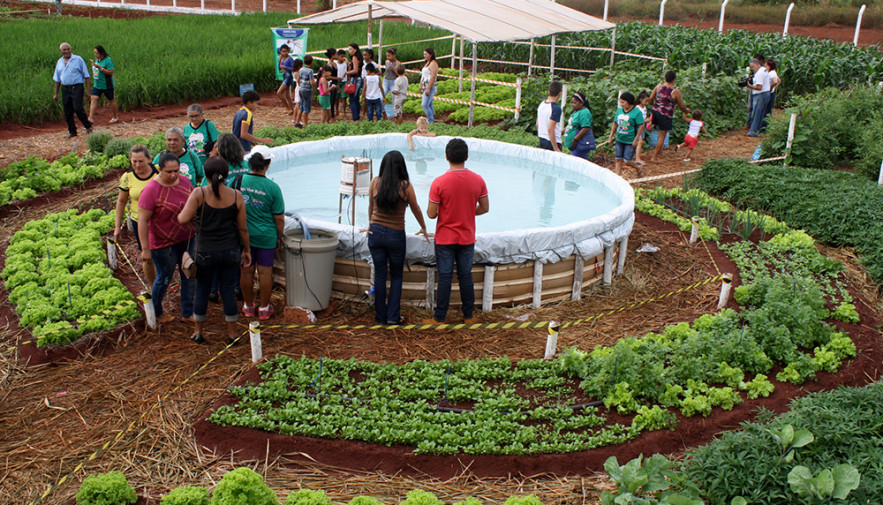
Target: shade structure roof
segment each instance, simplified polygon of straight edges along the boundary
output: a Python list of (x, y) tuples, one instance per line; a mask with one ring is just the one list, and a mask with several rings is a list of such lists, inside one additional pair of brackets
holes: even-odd
[(559, 33), (609, 29), (614, 28), (614, 24), (594, 17), (549, 0), (431, 0), (381, 1), (365, 0), (328, 11), (290, 20), (289, 25), (308, 25), (368, 21), (369, 4), (373, 20), (388, 17), (409, 18), (415, 21), (440, 28), (474, 42), (494, 42), (532, 39)]

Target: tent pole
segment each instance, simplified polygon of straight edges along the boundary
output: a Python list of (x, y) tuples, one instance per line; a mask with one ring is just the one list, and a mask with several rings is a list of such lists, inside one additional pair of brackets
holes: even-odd
[(457, 36), (455, 33), (452, 39), (451, 60), (451, 64), (450, 68), (453, 69), (455, 68), (456, 52), (456, 48)]
[(554, 33), (551, 37), (551, 45), (550, 68), (550, 74), (554, 75), (555, 57), (556, 36)]
[(463, 82), (463, 75), (464, 49), (465, 43), (464, 39), (460, 36), (460, 43), (459, 66), (459, 75), (458, 88), (458, 92), (462, 92)]
[(616, 40), (616, 27), (614, 26), (612, 34), (611, 50), (610, 61), (610, 67), (613, 67), (614, 63), (615, 52)]
[(473, 41), (472, 48), (472, 67), (471, 72), (472, 76), (470, 94), (470, 106), (468, 120), (468, 126), (470, 129), (473, 125), (474, 104), (475, 96), (477, 64), (477, 43)]
[(384, 61), (384, 56), (382, 48), (383, 28), (384, 23), (382, 17), (379, 22), (378, 41), (378, 46), (377, 55), (378, 61)]
[(531, 74), (533, 63), (534, 51), (535, 43), (535, 39), (532, 38), (530, 42), (530, 46), (529, 55), (527, 75), (530, 76)]
[(368, 48), (373, 48), (372, 34), (373, 22), (373, 13), (372, 11), (373, 7), (373, 3), (369, 1), (368, 4), (368, 23), (367, 42)]

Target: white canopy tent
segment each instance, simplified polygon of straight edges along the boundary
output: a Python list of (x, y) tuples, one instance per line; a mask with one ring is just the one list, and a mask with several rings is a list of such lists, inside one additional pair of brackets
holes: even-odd
[[(431, 0), (381, 1), (365, 0), (327, 11), (304, 17), (289, 20), (289, 25), (307, 25), (369, 21), (368, 32), (368, 46), (372, 46), (372, 21), (379, 18), (381, 22), (381, 38), (383, 18), (404, 18), (446, 30), (461, 38), (460, 68), (462, 77), (463, 55), (463, 38), (472, 42), (472, 74), (470, 102), (475, 101), (475, 82), (477, 63), (477, 44), (481, 42), (501, 42), (521, 40), (533, 40), (539, 37), (552, 36), (552, 58), (554, 63), (554, 34), (595, 30), (615, 29), (615, 24), (594, 17), (549, 0)], [(469, 127), (472, 123), (474, 105), (470, 103)], [(530, 54), (531, 64), (534, 47), (532, 43)]]

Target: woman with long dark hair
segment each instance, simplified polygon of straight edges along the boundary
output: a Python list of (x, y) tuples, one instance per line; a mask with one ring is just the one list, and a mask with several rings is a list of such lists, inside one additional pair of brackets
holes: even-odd
[(349, 82), (355, 84), (355, 92), (349, 96), (350, 105), (353, 121), (359, 121), (361, 107), (360, 98), (363, 85), (363, 77), (362, 73), (363, 69), (364, 61), (362, 52), (357, 43), (352, 43), (348, 46), (347, 50), (351, 58), (352, 66), (346, 73), (349, 79)]
[[(370, 187), (369, 209), (370, 223), (368, 234), (368, 245), (373, 259), (374, 271), (375, 320), (380, 324), (401, 324), (401, 300), (403, 271), (406, 251), (405, 222), (405, 208), (409, 206), (421, 228), (419, 234), (423, 235), (429, 240), (422, 211), (417, 201), (414, 189), (410, 182), (404, 156), (396, 150), (387, 153), (382, 160), (379, 175), (372, 180)], [(388, 297), (386, 289), (387, 273), (389, 274), (390, 286)]]
[(437, 91), (437, 77), (439, 70), (439, 65), (437, 61), (434, 49), (428, 46), (423, 53), (425, 63), (421, 70), (420, 89), (422, 100), (421, 104), (429, 123), (434, 123), (434, 110), (433, 99)]
[(211, 187), (202, 187), (191, 193), (184, 207), (178, 216), (179, 224), (189, 224), (199, 214), (194, 258), (197, 266), (195, 297), (193, 308), (194, 332), (191, 338), (196, 344), (205, 342), (202, 332), (206, 316), (209, 295), (214, 277), (218, 277), (220, 294), (223, 304), (229, 342), (234, 342), (237, 336), (238, 309), (234, 287), (234, 280), (241, 266), (251, 262), (245, 204), (241, 193), (226, 186), (225, 181), (228, 175), (228, 163), (220, 157), (210, 157), (205, 164), (206, 178)]
[(94, 58), (91, 62), (93, 77), (93, 86), (91, 97), (89, 116), (89, 121), (94, 123), (94, 116), (100, 98), (103, 93), (107, 99), (112, 111), (112, 117), (109, 123), (111, 124), (119, 122), (117, 106), (114, 93), (114, 67), (113, 62), (102, 45), (96, 45), (93, 50)]

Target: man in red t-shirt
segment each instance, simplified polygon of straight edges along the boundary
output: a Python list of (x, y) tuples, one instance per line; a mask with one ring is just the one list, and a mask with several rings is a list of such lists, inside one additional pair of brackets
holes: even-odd
[(425, 320), (424, 324), (444, 324), (449, 305), (454, 266), (456, 262), (464, 322), (469, 325), (475, 322), (474, 313), (475, 296), (471, 270), (473, 262), (475, 238), (475, 216), (487, 213), (489, 209), (488, 193), (486, 185), (482, 177), (466, 168), (465, 163), (468, 158), (468, 146), (462, 139), (454, 138), (446, 145), (446, 157), (451, 167), (447, 172), (434, 180), (431, 186), (427, 214), (430, 219), (438, 219), (435, 236), (435, 252), (438, 275), (438, 294), (433, 318)]

